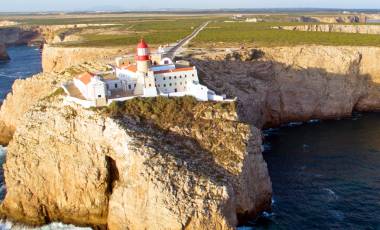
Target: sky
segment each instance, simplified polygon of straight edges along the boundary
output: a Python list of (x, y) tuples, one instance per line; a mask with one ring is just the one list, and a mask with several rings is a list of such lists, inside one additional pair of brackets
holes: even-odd
[(333, 8), (372, 9), (380, 9), (380, 0), (294, 0), (186, 0), (113, 0), (35, 0), (0, 0), (1, 4), (0, 9), (1, 12), (39, 11), (66, 11), (89, 10), (140, 10), (147, 9), (145, 10), (166, 9), (170, 8), (179, 9), (209, 9), (232, 8)]

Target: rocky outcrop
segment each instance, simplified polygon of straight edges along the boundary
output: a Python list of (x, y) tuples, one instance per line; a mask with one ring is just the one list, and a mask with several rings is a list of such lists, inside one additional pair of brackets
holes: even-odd
[(43, 68), (44, 72), (60, 72), (72, 66), (78, 65), (83, 63), (96, 62), (102, 59), (112, 63), (114, 57), (118, 54), (123, 52), (123, 50), (119, 48), (98, 48), (72, 47), (60, 47), (45, 45), (43, 50), (42, 61)]
[(298, 31), (322, 32), (332, 32), (349, 33), (370, 34), (380, 34), (380, 26), (378, 25), (350, 25), (328, 24), (324, 24), (314, 25), (309, 24), (309, 25), (286, 26), (277, 27), (280, 29)]
[(2, 43), (6, 45), (6, 46), (11, 45), (21, 45), (28, 44), (32, 41), (39, 38), (39, 32), (31, 28), (19, 28), (13, 27), (15, 28), (4, 28), (0, 29), (0, 43)]
[(212, 88), (219, 92), (226, 92), (231, 97), (238, 97), (241, 105), (240, 112), (240, 118), (259, 127), (266, 126), (273, 126), (293, 121), (303, 121), (320, 118), (333, 118), (351, 115), (353, 110), (373, 111), (380, 109), (379, 93), (380, 87), (380, 67), (375, 60), (380, 53), (380, 48), (370, 47), (338, 47), (316, 46), (299, 46), (297, 47), (285, 47), (267, 48), (230, 52), (201, 52), (192, 56), (191, 61), (198, 66), (202, 75), (202, 81)]
[[(266, 165), (261, 154), (261, 135), (259, 130), (237, 121), (231, 106), (197, 103), (189, 99), (178, 99), (174, 105), (172, 99), (158, 99), (151, 104), (146, 99), (133, 101), (117, 115), (103, 111), (86, 110), (74, 105), (63, 106), (61, 99), (53, 95), (41, 101), (26, 113), (9, 146), (5, 167), (5, 176), (7, 193), (1, 208), (2, 212), (9, 218), (31, 224), (40, 224), (56, 220), (76, 224), (102, 227), (106, 226), (110, 229), (231, 229), (235, 227), (239, 218), (270, 208), (271, 186)], [(160, 114), (177, 114), (177, 120), (168, 119)], [(175, 113), (176, 109), (183, 109), (183, 114)], [(154, 108), (150, 105), (163, 105)]]
[(10, 59), (8, 53), (7, 53), (5, 45), (0, 43), (0, 61), (5, 61)]
[(21, 80), (21, 79), (16, 80), (12, 88), (12, 92), (8, 94), (1, 107), (0, 112), (0, 145), (7, 145), (11, 139), (16, 128), (19, 124), (20, 120), (23, 116), (29, 109), (33, 105), (40, 100), (49, 95), (57, 88), (60, 87), (60, 83), (67, 80), (72, 78), (66, 75), (56, 75), (50, 74), (44, 73), (46, 74), (39, 74), (33, 77)]
[(350, 15), (332, 16), (313, 16), (313, 18), (318, 20), (319, 22), (326, 23), (366, 23), (367, 17), (367, 15), (362, 14), (360, 15)]

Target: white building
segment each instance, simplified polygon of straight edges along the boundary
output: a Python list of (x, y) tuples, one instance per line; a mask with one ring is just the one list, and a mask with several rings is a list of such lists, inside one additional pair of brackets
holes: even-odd
[(172, 62), (170, 58), (162, 58), (162, 49), (158, 58), (156, 54), (153, 61), (147, 44), (142, 39), (137, 48), (136, 63), (123, 63), (122, 58), (116, 58), (117, 65), (112, 73), (103, 73), (97, 74), (85, 73), (77, 77), (70, 83), (64, 84), (63, 87), (68, 95), (67, 98), (72, 101), (79, 103), (86, 107), (99, 106), (103, 106), (109, 104), (114, 101), (122, 101), (137, 97), (176, 96), (192, 96), (201, 101), (223, 101), (226, 97), (217, 95), (214, 91), (210, 90), (205, 86), (200, 84), (196, 67)]

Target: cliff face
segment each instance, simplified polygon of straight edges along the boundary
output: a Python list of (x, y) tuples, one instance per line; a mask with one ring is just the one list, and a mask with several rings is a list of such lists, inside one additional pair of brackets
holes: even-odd
[(376, 61), (380, 52), (380, 48), (366, 47), (351, 47), (299, 46), (297, 47), (288, 47), (266, 48), (247, 51), (223, 52), (204, 52), (192, 55), (191, 61), (201, 69), (202, 80), (209, 86), (219, 92), (225, 92), (232, 97), (237, 97), (241, 103), (240, 118), (259, 127), (266, 125), (272, 126), (292, 121), (303, 121), (311, 119), (339, 117), (350, 115), (354, 109), (366, 111), (380, 110), (379, 94), (380, 68)]
[(5, 45), (0, 43), (0, 61), (8, 60), (10, 59), (8, 53), (7, 53)]
[(113, 57), (117, 54), (123, 51), (119, 48), (88, 48), (78, 47), (74, 48), (62, 47), (58, 47), (47, 45), (45, 45), (43, 51), (42, 60), (43, 72), (60, 72), (72, 66), (79, 65), (85, 63), (97, 62), (101, 60), (104, 60), (109, 62), (113, 61)]
[(380, 26), (378, 25), (341, 25), (337, 24), (313, 25), (308, 24), (310, 25), (287, 26), (278, 27), (281, 29), (288, 30), (302, 31), (321, 32), (336, 32), (349, 33), (370, 34), (380, 34)]
[[(64, 107), (61, 101), (54, 96), (40, 102), (27, 112), (19, 126), (9, 147), (5, 167), (5, 176), (7, 192), (1, 211), (12, 219), (34, 224), (39, 224), (56, 220), (83, 225), (107, 226), (112, 229), (230, 229), (237, 225), (237, 213), (241, 216), (253, 214), (270, 207), (271, 186), (266, 165), (261, 154), (261, 135), (259, 130), (234, 120), (230, 113), (217, 105), (196, 105), (190, 122), (185, 125), (173, 126), (169, 131), (154, 125), (154, 117), (159, 117), (158, 113), (152, 117), (153, 124), (140, 113), (135, 116), (113, 117), (103, 113), (84, 109), (74, 105)], [(208, 124), (210, 128), (200, 128), (198, 124)], [(225, 151), (225, 155), (220, 155), (221, 148)]]
[(39, 36), (39, 32), (31, 28), (18, 28), (14, 27), (16, 28), (4, 28), (0, 29), (0, 43), (3, 43), (8, 46), (9, 45), (20, 45), (27, 44), (34, 39), (38, 38)]
[(9, 93), (3, 103), (0, 110), (0, 145), (7, 145), (11, 138), (22, 117), (29, 109), (33, 105), (38, 101), (52, 93), (55, 89), (59, 87), (59, 83), (66, 80), (72, 78), (64, 75), (58, 75), (48, 74), (39, 74), (33, 77), (22, 80), (16, 80), (12, 88), (12, 93)]

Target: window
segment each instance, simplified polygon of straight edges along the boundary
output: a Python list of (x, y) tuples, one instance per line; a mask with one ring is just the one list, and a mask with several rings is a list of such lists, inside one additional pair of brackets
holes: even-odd
[(164, 78), (163, 76), (163, 80), (166, 80), (165, 76)]
[(128, 85), (129, 90), (131, 90), (131, 85)]
[(191, 75), (194, 77), (194, 74)]
[(101, 98), (101, 95), (98, 95), (98, 98)]
[(177, 85), (177, 83), (174, 84)]
[(169, 86), (172, 86), (172, 83), (170, 83)]
[(116, 82), (115, 84), (115, 88), (118, 88), (118, 84)]
[(174, 89), (175, 92), (177, 92), (177, 89)]
[(180, 77), (181, 78), (182, 78), (181, 74)]
[(164, 84), (164, 87), (166, 87), (166, 84)]
[(184, 76), (187, 77), (187, 75)]
[(170, 76), (169, 79), (170, 80), (173, 78)]
[(136, 84), (134, 84), (134, 87), (136, 87)]
[(160, 87), (160, 84), (158, 84), (158, 87)]
[(149, 87), (151, 87), (151, 84), (149, 84)]
[(177, 79), (176, 75), (175, 77), (174, 75), (174, 79)]

